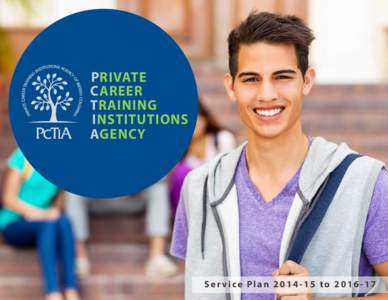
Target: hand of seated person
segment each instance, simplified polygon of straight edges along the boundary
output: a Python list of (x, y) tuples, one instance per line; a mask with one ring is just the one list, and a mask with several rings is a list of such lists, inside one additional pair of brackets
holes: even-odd
[(60, 212), (57, 208), (50, 208), (47, 210), (35, 208), (29, 211), (25, 217), (26, 219), (30, 221), (34, 221), (55, 220), (59, 218)]

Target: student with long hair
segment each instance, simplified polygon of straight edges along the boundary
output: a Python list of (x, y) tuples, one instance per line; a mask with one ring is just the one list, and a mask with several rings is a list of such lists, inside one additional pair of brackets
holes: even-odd
[[(44, 281), (46, 300), (64, 300), (61, 290), (63, 285), (65, 300), (78, 300), (77, 281), (74, 269), (74, 239), (69, 221), (56, 206), (55, 200), (59, 192), (58, 188), (38, 173), (27, 161), (20, 149), (16, 149), (8, 160), (8, 169), (5, 178), (3, 196), (3, 208), (0, 212), (0, 228), (3, 232), (4, 239), (7, 244), (16, 248), (36, 246)], [(57, 263), (62, 267), (57, 270)], [(57, 271), (62, 269), (62, 275)]]
[(207, 162), (220, 153), (232, 150), (236, 144), (234, 135), (229, 131), (220, 126), (209, 111), (204, 105), (202, 99), (199, 99), (199, 107), (197, 121), (191, 142), (182, 159), (173, 170), (169, 176), (170, 182), (170, 195), (174, 216), (179, 200), (180, 192), (185, 176), (193, 169)]

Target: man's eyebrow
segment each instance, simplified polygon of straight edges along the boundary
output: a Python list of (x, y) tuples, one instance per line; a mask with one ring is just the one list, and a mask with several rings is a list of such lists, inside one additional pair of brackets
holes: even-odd
[(277, 75), (287, 73), (296, 74), (296, 71), (295, 71), (291, 69), (285, 69), (283, 70), (279, 70), (274, 72), (273, 75)]
[(259, 76), (259, 74), (255, 72), (243, 72), (239, 74), (238, 77), (239, 78), (243, 77), (244, 76)]
[[(292, 69), (282, 69), (284, 70), (279, 70), (274, 72), (272, 75), (277, 76), (275, 75), (284, 74), (296, 74), (296, 71)], [(243, 72), (239, 74), (238, 73), (238, 78), (240, 78), (246, 76), (260, 76), (260, 74), (255, 72)]]

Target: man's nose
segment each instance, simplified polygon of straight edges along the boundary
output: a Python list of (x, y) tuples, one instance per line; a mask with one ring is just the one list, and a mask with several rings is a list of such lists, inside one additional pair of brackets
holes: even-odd
[(277, 99), (278, 98), (277, 91), (273, 84), (269, 81), (263, 81), (259, 89), (257, 96), (257, 100), (262, 101), (272, 101)]

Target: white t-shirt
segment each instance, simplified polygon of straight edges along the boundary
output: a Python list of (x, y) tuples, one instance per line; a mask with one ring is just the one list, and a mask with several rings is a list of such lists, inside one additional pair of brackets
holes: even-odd
[(200, 159), (190, 154), (185, 159), (188, 164), (194, 168), (195, 168), (207, 162), (211, 159), (215, 157), (217, 154), (230, 151), (235, 148), (236, 144), (235, 138), (231, 132), (223, 130), (219, 132), (218, 131), (217, 136), (210, 134), (206, 135), (205, 148), (205, 154), (203, 159)]

